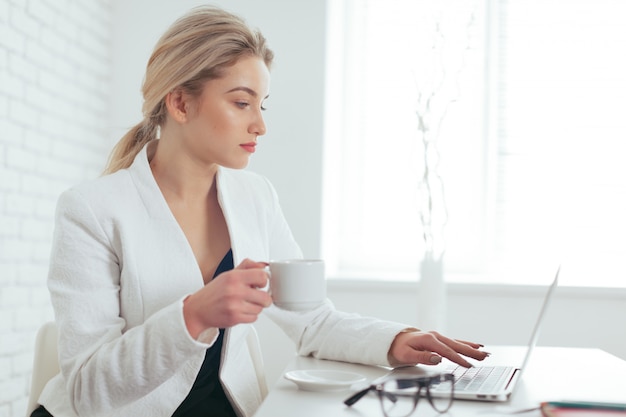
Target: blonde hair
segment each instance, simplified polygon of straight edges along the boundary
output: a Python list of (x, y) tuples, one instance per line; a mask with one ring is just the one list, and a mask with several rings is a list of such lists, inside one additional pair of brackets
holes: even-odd
[(235, 64), (240, 58), (247, 56), (257, 56), (262, 59), (269, 69), (273, 59), (273, 52), (267, 47), (265, 37), (257, 30), (251, 29), (242, 18), (214, 6), (201, 6), (192, 10), (174, 22), (158, 41), (147, 64), (142, 90), (144, 102), (142, 108), (143, 120), (127, 132), (114, 147), (109, 158), (104, 174), (111, 173), (129, 167), (140, 150), (150, 141), (156, 139), (158, 129), (166, 120), (165, 98), (168, 93), (179, 88), (193, 97), (199, 96), (206, 81), (220, 77), (223, 69)]

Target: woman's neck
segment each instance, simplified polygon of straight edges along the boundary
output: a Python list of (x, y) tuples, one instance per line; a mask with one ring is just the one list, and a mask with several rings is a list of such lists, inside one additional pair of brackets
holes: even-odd
[(168, 197), (189, 203), (196, 201), (205, 201), (211, 190), (215, 191), (214, 183), (218, 169), (218, 164), (201, 164), (198, 159), (192, 158), (183, 151), (171, 145), (172, 141), (160, 139), (156, 144), (156, 149), (150, 161), (150, 166), (154, 177), (162, 192)]

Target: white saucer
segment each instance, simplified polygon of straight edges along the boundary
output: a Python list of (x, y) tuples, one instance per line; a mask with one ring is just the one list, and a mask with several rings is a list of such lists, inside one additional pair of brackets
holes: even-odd
[(296, 370), (284, 373), (284, 378), (293, 382), (297, 385), (299, 389), (310, 391), (339, 391), (349, 389), (353, 384), (364, 381), (366, 378), (362, 375), (357, 373), (331, 370)]

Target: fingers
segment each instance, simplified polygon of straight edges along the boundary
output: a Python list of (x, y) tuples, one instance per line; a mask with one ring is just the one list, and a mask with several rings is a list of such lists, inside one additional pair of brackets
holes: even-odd
[(251, 260), (246, 258), (234, 269), (239, 270), (246, 270), (246, 275), (247, 283), (253, 288), (264, 288), (267, 286), (269, 277), (268, 273), (265, 269), (269, 264), (266, 262), (260, 262)]
[(435, 352), (442, 350), (440, 344), (432, 334), (423, 332), (404, 332), (397, 335), (391, 345), (389, 351), (389, 360), (392, 365), (412, 365), (420, 363), (425, 364), (438, 364), (441, 360), (441, 356)]
[(435, 365), (439, 364), (442, 360), (442, 358), (439, 354), (424, 350), (414, 350), (408, 356), (413, 360), (409, 361), (411, 364), (415, 364), (419, 363), (420, 364)]
[[(261, 309), (269, 307), (272, 303), (271, 296), (265, 291), (258, 289), (262, 287), (254, 287), (253, 290), (248, 293), (248, 297), (244, 300), (249, 304), (253, 304), (251, 305), (259, 306)], [(256, 313), (257, 315), (260, 311)]]
[(465, 357), (481, 360), (488, 356), (488, 353), (479, 350), (480, 344), (467, 342), (451, 339), (436, 332), (413, 332), (399, 334), (391, 345), (389, 353), (390, 357), (390, 362), (395, 365), (400, 364), (414, 364), (418, 363), (434, 365), (440, 363), (443, 357), (453, 362), (465, 367), (472, 367)]
[[(262, 269), (248, 269), (244, 271), (233, 271), (229, 274), (225, 274), (222, 284), (221, 296), (223, 301), (243, 309), (247, 309), (248, 305), (258, 306), (261, 308), (269, 307), (272, 301), (269, 293), (260, 289), (267, 285), (268, 279), (267, 272)], [(254, 313), (258, 314), (259, 310)]]
[(452, 339), (442, 335), (436, 332), (434, 332), (438, 340), (439, 340), (447, 346), (448, 346), (456, 352), (465, 356), (481, 361), (488, 357), (490, 353), (483, 351), (479, 350), (483, 345), (475, 343)]
[(255, 321), (264, 308), (269, 307), (272, 303), (271, 295), (261, 289), (267, 286), (268, 280), (268, 274), (265, 269), (266, 263), (246, 259), (233, 270), (222, 273), (191, 296), (186, 304), (187, 314), (194, 323), (200, 323), (204, 328), (213, 327), (230, 327), (239, 323), (250, 323)]
[[(431, 350), (436, 353), (446, 358), (455, 363), (468, 368), (473, 366), (468, 361), (455, 350), (452, 346), (458, 347), (454, 342), (451, 347), (451, 345), (444, 342), (444, 339), (447, 343), (448, 341), (455, 342), (452, 340), (433, 333), (433, 339), (431, 342), (432, 346)], [(431, 364), (433, 360), (431, 357)]]
[(246, 258), (234, 269), (250, 269), (261, 268), (261, 269), (266, 267), (269, 266), (269, 263), (265, 262), (254, 261), (248, 258)]
[(478, 349), (484, 347), (484, 345), (478, 343), (456, 339), (459, 342), (470, 346), (476, 349)]
[[(271, 297), (264, 291), (251, 287), (245, 282), (241, 282), (235, 283), (229, 282), (224, 285), (218, 286), (211, 288), (207, 284), (207, 291), (210, 289), (212, 293), (210, 301), (205, 303), (201, 313), (210, 327), (229, 327), (241, 323), (250, 323), (256, 321), (260, 313), (271, 304)], [(230, 277), (225, 277), (224, 281), (229, 281), (229, 278), (237, 278), (234, 276)]]

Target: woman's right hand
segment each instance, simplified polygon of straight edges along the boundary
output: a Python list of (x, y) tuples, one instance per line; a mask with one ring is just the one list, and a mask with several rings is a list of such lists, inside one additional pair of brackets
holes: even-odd
[(272, 302), (270, 295), (262, 289), (268, 284), (268, 273), (265, 269), (268, 264), (264, 262), (257, 262), (246, 258), (234, 269), (220, 274), (198, 291), (185, 299), (183, 309), (183, 313), (188, 332), (196, 340), (201, 332), (209, 328), (224, 328), (233, 326), (240, 323), (251, 323), (255, 321), (263, 309), (270, 306)]

